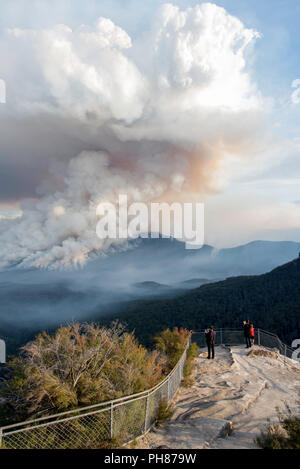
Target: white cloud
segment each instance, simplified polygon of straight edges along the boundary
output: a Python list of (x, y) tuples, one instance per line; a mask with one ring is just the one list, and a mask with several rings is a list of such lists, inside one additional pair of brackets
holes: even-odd
[(110, 248), (96, 237), (95, 205), (104, 198), (108, 200), (114, 199), (117, 193), (128, 193), (131, 200), (150, 200), (167, 194), (192, 191), (200, 194), (220, 188), (224, 182), (219, 169), (228, 156), (248, 154), (259, 127), (262, 99), (246, 70), (245, 48), (260, 35), (228, 14), (223, 8), (207, 3), (182, 11), (170, 4), (164, 5), (151, 29), (143, 38), (133, 42), (127, 33), (108, 19), (100, 18), (94, 26), (82, 26), (73, 30), (65, 24), (46, 30), (9, 29), (0, 43), (0, 51), (10, 59), (3, 62), (5, 78), (9, 81), (10, 100), (6, 110), (10, 116), (44, 122), (59, 135), (63, 130), (70, 140), (81, 139), (87, 150), (75, 158), (57, 154), (55, 142), (44, 142), (54, 150), (49, 162), (57, 168), (42, 189), (46, 194), (38, 202), (24, 208), (22, 220), (5, 225), (6, 231), (0, 234), (2, 262), (22, 261), (26, 264), (57, 267), (85, 261), (90, 254)]

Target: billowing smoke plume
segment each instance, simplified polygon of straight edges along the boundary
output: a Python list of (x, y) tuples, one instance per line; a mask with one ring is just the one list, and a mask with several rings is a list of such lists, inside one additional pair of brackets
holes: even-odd
[[(115, 201), (119, 193), (128, 194), (129, 201), (149, 201), (166, 197), (179, 198), (188, 192), (202, 194), (218, 190), (223, 181), (219, 169), (228, 155), (242, 156), (248, 152), (258, 127), (261, 99), (246, 69), (246, 48), (258, 35), (220, 7), (207, 3), (182, 11), (170, 4), (164, 5), (150, 31), (133, 42), (126, 32), (106, 18), (99, 18), (93, 26), (81, 26), (74, 31), (64, 24), (49, 30), (8, 30), (0, 41), (1, 56), (10, 56), (3, 64), (10, 100), (1, 118), (12, 141), (14, 126), (24, 128), (24, 149), (30, 168), (48, 168), (47, 176), (36, 190), (36, 198), (23, 204), (23, 217), (14, 221), (0, 222), (0, 256), (2, 265), (13, 262), (42, 267), (58, 267), (84, 263), (91, 254), (108, 251), (113, 242), (99, 240), (96, 235), (96, 206), (103, 201)], [(39, 130), (41, 138), (36, 138), (33, 128)]]

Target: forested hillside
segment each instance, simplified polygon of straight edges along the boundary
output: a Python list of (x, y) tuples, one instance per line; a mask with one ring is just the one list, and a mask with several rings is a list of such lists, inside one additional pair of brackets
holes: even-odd
[(240, 327), (243, 319), (248, 318), (258, 327), (277, 333), (283, 340), (290, 344), (293, 339), (300, 337), (300, 258), (263, 275), (231, 278), (224, 281), (206, 285), (175, 299), (144, 301), (137, 301), (124, 304), (122, 311), (105, 318), (105, 322), (109, 322), (116, 314), (121, 321), (127, 323), (129, 329), (134, 329), (138, 337), (145, 343), (150, 343), (152, 338), (155, 333), (168, 327), (181, 326), (195, 330), (206, 327), (212, 323), (217, 327)]

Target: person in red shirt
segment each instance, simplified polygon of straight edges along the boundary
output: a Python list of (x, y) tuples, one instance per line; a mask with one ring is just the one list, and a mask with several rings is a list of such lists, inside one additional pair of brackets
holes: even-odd
[(254, 326), (255, 325), (251, 324), (250, 329), (250, 336), (251, 344), (254, 345), (255, 339), (255, 333)]

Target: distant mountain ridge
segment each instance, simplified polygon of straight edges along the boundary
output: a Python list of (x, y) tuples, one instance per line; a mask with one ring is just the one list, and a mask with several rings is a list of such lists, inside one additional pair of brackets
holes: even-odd
[[(266, 274), (255, 276), (231, 277), (224, 281), (208, 284), (174, 299), (168, 299), (137, 301), (125, 305), (116, 317), (128, 325), (129, 329), (134, 329), (138, 337), (146, 343), (150, 343), (153, 336), (158, 332), (168, 327), (186, 327), (193, 330), (202, 329), (214, 323), (215, 327), (241, 327), (243, 320), (249, 318), (255, 326), (277, 333), (286, 343), (291, 344), (292, 340), (300, 337), (300, 257)], [(104, 320), (107, 322), (111, 321), (113, 316), (111, 315)]]
[[(158, 238), (160, 239), (140, 239), (129, 243), (129, 249), (118, 251), (107, 257), (100, 257), (88, 263), (81, 269), (70, 271), (57, 271), (39, 270), (34, 268), (26, 269), (15, 267), (0, 272), (0, 336), (7, 338), (8, 343), (19, 344), (36, 332), (48, 328), (54, 328), (66, 322), (75, 321), (83, 321), (95, 316), (99, 319), (113, 311), (117, 312), (125, 305), (132, 305), (135, 301), (167, 299), (171, 301), (175, 297), (183, 297), (188, 291), (207, 283), (217, 282), (231, 276), (261, 274), (289, 261), (297, 257), (300, 250), (300, 243), (290, 242), (271, 242), (259, 241), (231, 249), (217, 250), (210, 246), (205, 245), (202, 249), (189, 251), (185, 249), (184, 243), (175, 240)], [(22, 337), (16, 341), (15, 336)]]
[[(121, 253), (116, 252), (109, 260), (115, 265), (120, 261), (130, 265), (134, 263), (138, 269), (142, 269), (146, 274), (149, 269), (149, 277), (145, 280), (168, 284), (183, 282), (193, 278), (199, 278), (207, 280), (213, 280), (235, 275), (258, 275), (269, 271), (297, 257), (300, 251), (300, 243), (288, 241), (277, 242), (267, 241), (254, 241), (247, 244), (232, 248), (218, 249), (206, 244), (202, 248), (195, 250), (185, 250), (185, 244), (174, 239), (138, 239), (130, 243), (130, 249)], [(155, 276), (150, 274), (154, 270)]]

